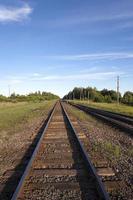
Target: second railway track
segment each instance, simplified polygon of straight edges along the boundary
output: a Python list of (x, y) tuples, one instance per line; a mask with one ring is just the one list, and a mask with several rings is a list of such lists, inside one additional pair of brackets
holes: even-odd
[(40, 199), (47, 200), (82, 200), (92, 200), (109, 199), (108, 195), (104, 188), (103, 184), (97, 175), (94, 168), (91, 164), (83, 147), (80, 141), (80, 135), (78, 139), (75, 131), (65, 110), (62, 105), (58, 102), (55, 107), (48, 122), (48, 123), (40, 140), (27, 167), (25, 172), (11, 200), (42, 200)]
[(133, 135), (133, 117), (129, 117), (125, 115), (115, 113), (108, 111), (103, 110), (90, 107), (80, 104), (77, 104), (69, 102), (69, 104), (87, 113), (88, 114), (89, 114), (112, 125), (129, 134), (130, 134), (131, 138)]

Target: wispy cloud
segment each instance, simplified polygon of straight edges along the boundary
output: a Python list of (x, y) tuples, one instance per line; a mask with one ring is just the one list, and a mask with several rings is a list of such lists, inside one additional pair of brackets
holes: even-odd
[(25, 4), (21, 7), (13, 7), (1, 6), (0, 4), (0, 22), (18, 22), (23, 21), (23, 20), (28, 18), (28, 17), (32, 12), (33, 9), (27, 4)]
[(133, 57), (133, 52), (110, 52), (108, 53), (93, 53), (85, 54), (69, 55), (59, 55), (43, 56), (44, 57), (49, 59), (62, 60), (68, 60), (72, 61), (85, 60), (112, 60), (127, 59), (132, 59)]
[(119, 74), (121, 74), (121, 75), (125, 73), (123, 72), (117, 72), (111, 71), (110, 72), (106, 72), (90, 73), (87, 74), (87, 73), (82, 74), (84, 73), (69, 75), (63, 75), (65, 76), (61, 75), (45, 76), (43, 76), (39, 78), (34, 78), (30, 80), (34, 81), (47, 81), (45, 80), (54, 81), (62, 81), (75, 80), (73, 81), (78, 80), (102, 80), (110, 78), (108, 77), (113, 77)]
[(11, 85), (16, 85), (21, 84), (25, 82), (36, 82), (53, 81), (64, 81), (87, 80), (105, 80), (109, 78), (117, 76), (118, 74), (120, 75), (124, 75), (125, 73), (121, 71), (107, 71), (103, 72), (94, 72), (82, 73), (80, 72), (76, 74), (62, 75), (49, 75), (39, 74), (39, 76), (30, 75), (22, 76), (11, 76), (4, 79), (6, 81), (4, 82), (8, 82)]
[(131, 12), (126, 12), (128, 13), (124, 13), (120, 14), (122, 13), (117, 13), (113, 14), (113, 12), (111, 15), (107, 14), (106, 15), (102, 15), (95, 17), (91, 18), (90, 21), (91, 22), (106, 21), (110, 21), (114, 20), (112, 21), (120, 20), (124, 20), (133, 18), (133, 13)]
[[(117, 23), (124, 22), (122, 23), (127, 24), (129, 20), (132, 20), (133, 18), (133, 12), (128, 10), (127, 12), (122, 11), (124, 12), (118, 11), (114, 13), (109, 11), (110, 12), (97, 13), (99, 14), (95, 15), (87, 10), (82, 13), (74, 14), (76, 15), (70, 14), (70, 16), (68, 16), (68, 15), (61, 18), (51, 19), (47, 20), (46, 23), (47, 24), (51, 27), (64, 27), (80, 25), (88, 24), (88, 25), (106, 22), (108, 23), (112, 22), (115, 23), (119, 24)], [(122, 25), (124, 26), (120, 28), (126, 28), (126, 26)], [(131, 26), (131, 23), (130, 24)]]
[(35, 73), (31, 74), (31, 77), (40, 77), (42, 75), (39, 73)]

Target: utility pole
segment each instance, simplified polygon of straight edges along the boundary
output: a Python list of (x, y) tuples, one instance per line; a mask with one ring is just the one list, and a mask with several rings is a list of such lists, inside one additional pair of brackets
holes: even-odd
[(86, 98), (86, 90), (84, 90), (84, 101)]
[(81, 99), (82, 101), (84, 97), (83, 96), (83, 88), (81, 88)]
[(117, 76), (117, 103), (119, 106), (119, 76)]
[(89, 89), (88, 91), (88, 104), (89, 102)]
[(73, 90), (73, 101), (75, 99), (74, 92)]
[(10, 89), (10, 85), (8, 85), (8, 86), (9, 98), (11, 94)]
[(85, 100), (84, 88), (83, 91), (83, 100)]

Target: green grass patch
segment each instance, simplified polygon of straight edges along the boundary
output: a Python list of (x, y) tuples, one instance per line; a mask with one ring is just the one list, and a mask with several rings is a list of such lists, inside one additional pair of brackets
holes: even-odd
[(92, 118), (84, 112), (73, 107), (69, 107), (69, 111), (76, 117), (80, 120), (83, 121), (89, 121), (87, 120), (92, 121)]
[(106, 151), (111, 155), (117, 158), (119, 158), (121, 153), (120, 147), (117, 145), (113, 144), (109, 142), (104, 142), (106, 143), (102, 144), (102, 146), (105, 150)]
[(31, 121), (31, 120), (44, 114), (44, 110), (46, 112), (48, 112), (50, 108), (54, 105), (55, 101), (43, 101), (45, 102), (32, 103), (34, 102), (26, 103), (28, 102), (14, 103), (0, 103), (0, 136), (1, 136), (5, 133), (10, 132), (10, 134), (11, 134), (23, 128), (23, 126), (22, 125)]
[(133, 155), (133, 146), (130, 146), (128, 150), (128, 154), (132, 159)]
[(119, 104), (119, 105), (115, 103), (97, 103), (93, 102), (89, 101), (91, 102), (85, 101), (79, 101), (76, 100), (72, 101), (72, 102), (84, 104), (84, 105), (89, 106), (95, 108), (97, 108), (113, 112), (118, 113), (124, 114), (129, 116), (133, 116), (133, 106), (129, 106), (124, 104)]

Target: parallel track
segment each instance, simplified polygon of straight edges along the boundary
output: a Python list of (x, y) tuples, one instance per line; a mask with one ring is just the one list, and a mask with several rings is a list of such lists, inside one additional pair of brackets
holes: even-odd
[(50, 117), (46, 127), (38, 144), (27, 167), (13, 196), (11, 200), (28, 200), (26, 199), (35, 200), (40, 199), (47, 200), (64, 200), (69, 199), (82, 200), (90, 200), (110, 199), (107, 193), (105, 190), (103, 185), (89, 159), (80, 141), (80, 137), (76, 133), (63, 105), (58, 102), (55, 107)]
[(94, 116), (99, 119), (103, 120), (116, 127), (123, 131), (124, 131), (130, 134), (130, 136), (133, 136), (133, 117), (129, 117), (125, 115), (119, 114), (118, 114), (111, 112), (99, 109), (89, 107), (81, 104), (77, 104), (69, 102), (69, 104), (87, 113), (88, 114), (90, 114)]

